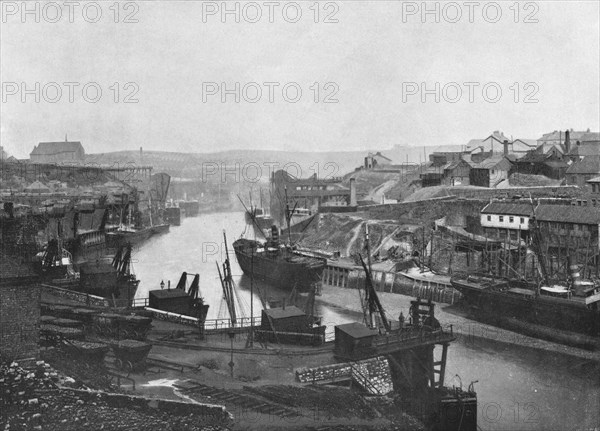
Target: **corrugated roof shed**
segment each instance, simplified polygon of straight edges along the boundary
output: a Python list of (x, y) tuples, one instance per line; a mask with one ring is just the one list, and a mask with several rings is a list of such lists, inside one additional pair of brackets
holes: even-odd
[(540, 221), (549, 222), (569, 223), (588, 224), (600, 224), (600, 207), (587, 207), (568, 205), (547, 205), (541, 204), (536, 207), (535, 214), (536, 218)]
[(532, 208), (531, 204), (527, 203), (500, 202), (492, 202), (482, 209), (481, 214), (502, 214), (524, 216), (530, 216), (532, 212)]

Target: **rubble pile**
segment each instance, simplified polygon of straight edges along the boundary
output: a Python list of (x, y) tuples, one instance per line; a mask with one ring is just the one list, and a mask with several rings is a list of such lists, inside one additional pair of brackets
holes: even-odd
[[(59, 378), (58, 373), (53, 370), (50, 365), (43, 361), (39, 361), (30, 369), (23, 368), (16, 362), (0, 364), (0, 429), (4, 430), (21, 429), (40, 429), (41, 415), (40, 411), (49, 406), (40, 395), (55, 390)], [(16, 424), (11, 427), (11, 423)]]
[[(58, 387), (57, 383), (61, 383), (61, 376), (45, 361), (39, 361), (30, 369), (25, 369), (15, 362), (0, 365), (0, 431), (34, 430), (67, 431), (79, 431), (83, 429), (106, 430), (121, 430), (126, 429), (156, 431), (185, 430), (200, 431), (225, 430), (216, 419), (206, 415), (192, 414), (180, 416), (156, 409), (143, 409), (132, 403), (115, 406), (105, 400), (101, 393), (95, 395), (86, 391), (77, 391)], [(74, 380), (62, 378), (62, 383)]]
[(51, 367), (51, 366), (43, 361), (37, 361), (34, 370), (27, 370), (19, 366), (18, 362), (7, 363), (0, 365), (0, 404), (4, 406), (11, 405), (32, 405), (37, 404), (36, 391), (55, 388), (58, 380), (58, 374)]
[[(85, 387), (93, 389), (105, 390), (113, 392), (119, 392), (118, 387), (113, 382), (113, 377), (108, 373), (102, 362), (94, 361), (84, 361), (77, 358), (79, 357), (61, 349), (51, 349), (43, 352), (43, 358), (60, 372), (65, 375), (73, 377), (77, 382), (69, 385), (75, 387)], [(89, 343), (90, 347), (97, 343)]]

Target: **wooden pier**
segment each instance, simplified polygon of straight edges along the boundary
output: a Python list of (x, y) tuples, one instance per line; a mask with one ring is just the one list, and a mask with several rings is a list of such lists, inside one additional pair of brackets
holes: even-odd
[[(450, 285), (450, 277), (434, 274), (430, 272), (420, 273), (418, 269), (398, 272), (379, 270), (374, 269), (372, 274), (375, 289), (380, 292), (399, 293), (415, 297), (430, 298), (434, 301), (453, 304), (461, 298), (461, 294)], [(322, 286), (342, 288), (359, 288), (364, 285), (364, 271), (359, 267), (344, 261), (329, 261), (322, 275)]]

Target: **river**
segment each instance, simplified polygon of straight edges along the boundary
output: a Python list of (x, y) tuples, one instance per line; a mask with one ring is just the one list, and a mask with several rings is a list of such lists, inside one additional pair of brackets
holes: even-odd
[[(460, 337), (449, 349), (446, 377), (446, 385), (467, 385), (472, 381), (479, 380), (475, 385), (479, 399), (478, 424), (482, 430), (579, 430), (583, 431), (600, 430), (600, 371), (598, 363), (537, 349), (488, 340)], [(135, 297), (146, 298), (149, 290), (160, 289), (161, 281), (174, 288), (182, 272), (199, 273), (201, 294), (210, 306), (208, 318), (228, 317), (215, 262), (225, 261), (226, 250), (223, 244), (223, 229), (227, 234), (233, 276), (245, 315), (249, 317), (250, 303), (250, 279), (243, 276), (230, 244), (245, 231), (246, 225), (242, 212), (203, 214), (199, 217), (183, 219), (181, 226), (173, 226), (168, 234), (152, 238), (134, 252), (133, 266), (141, 283)], [(315, 310), (329, 327), (328, 333), (333, 332), (333, 324), (362, 320), (360, 314), (337, 307), (317, 302)], [(256, 289), (267, 293), (267, 296), (281, 299), (288, 294), (261, 283), (255, 283)], [(259, 315), (261, 304), (257, 296), (254, 296), (254, 314)]]

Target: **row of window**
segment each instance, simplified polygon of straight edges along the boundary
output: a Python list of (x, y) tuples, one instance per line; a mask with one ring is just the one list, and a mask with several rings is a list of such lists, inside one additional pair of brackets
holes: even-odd
[[(587, 231), (592, 232), (595, 226), (587, 224), (565, 223), (550, 222), (546, 224), (550, 227), (548, 228), (555, 230), (559, 229), (564, 230)], [(514, 223), (516, 217), (512, 216), (508, 216), (508, 223)], [(500, 215), (502, 216), (498, 216), (498, 222), (505, 222), (505, 216)], [(519, 217), (519, 223), (524, 225), (525, 221), (525, 217)], [(492, 216), (487, 214), (487, 221), (492, 222)]]
[(561, 223), (551, 222), (545, 224), (548, 224), (550, 229), (556, 230), (559, 229), (564, 230), (585, 231), (594, 232), (594, 225), (583, 224), (567, 223)]
[(321, 186), (296, 186), (296, 190), (326, 190), (327, 188), (328, 187), (323, 185)]
[[(515, 217), (513, 216), (509, 216), (508, 219), (509, 223), (514, 223)], [(519, 217), (519, 223), (524, 225), (525, 221), (524, 217)], [(502, 216), (498, 216), (498, 221), (500, 222), (504, 222), (505, 218), (505, 217), (501, 215)], [(487, 216), (487, 221), (492, 221), (492, 216), (490, 215)]]

